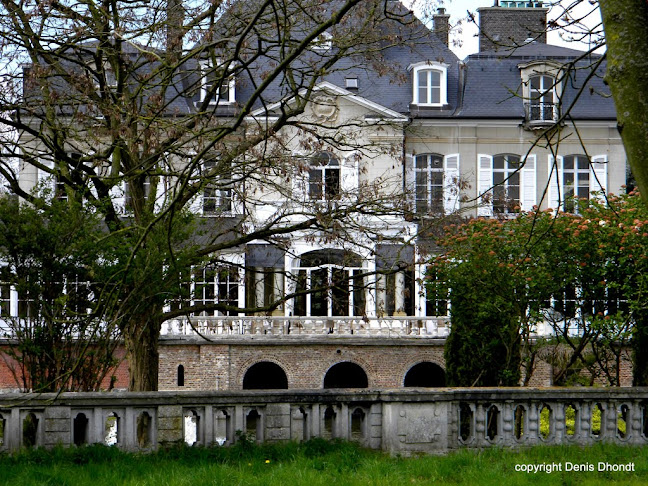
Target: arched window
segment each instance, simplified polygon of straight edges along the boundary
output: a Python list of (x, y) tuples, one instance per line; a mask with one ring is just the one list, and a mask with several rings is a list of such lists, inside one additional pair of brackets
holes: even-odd
[(447, 67), (445, 64), (429, 62), (425, 62), (410, 66), (413, 73), (413, 104), (421, 106), (431, 106), (440, 107), (447, 104)]
[(177, 386), (184, 386), (185, 370), (183, 365), (179, 365), (177, 369)]
[(310, 159), (309, 170), (309, 197), (315, 200), (334, 199), (340, 196), (340, 164), (338, 159), (329, 152), (319, 152)]
[(318, 250), (303, 254), (296, 264), (293, 270), (296, 274), (297, 282), (296, 288), (297, 292), (308, 292), (295, 298), (294, 314), (300, 316), (363, 316), (365, 309), (365, 289), (361, 258), (350, 252), (328, 249), (330, 250)]

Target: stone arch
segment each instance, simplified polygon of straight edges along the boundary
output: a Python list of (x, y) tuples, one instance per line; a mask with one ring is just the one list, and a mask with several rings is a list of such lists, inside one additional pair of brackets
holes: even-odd
[(368, 376), (364, 369), (359, 365), (350, 361), (343, 361), (335, 364), (328, 369), (324, 377), (323, 388), (368, 388)]
[(243, 376), (242, 389), (288, 389), (288, 381), (287, 374), (281, 366), (271, 361), (259, 361), (248, 368)]
[(430, 361), (422, 361), (410, 367), (405, 374), (403, 384), (404, 387), (446, 387), (446, 377), (445, 370), (439, 365)]

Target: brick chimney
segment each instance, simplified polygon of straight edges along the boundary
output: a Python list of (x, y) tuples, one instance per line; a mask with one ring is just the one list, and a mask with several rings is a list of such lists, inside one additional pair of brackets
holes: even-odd
[(546, 43), (547, 15), (548, 9), (544, 8), (542, 2), (534, 1), (496, 0), (495, 6), (478, 9), (479, 15), (479, 51), (509, 49), (529, 43), (533, 40), (540, 43)]
[(437, 13), (433, 15), (433, 30), (435, 34), (439, 37), (446, 46), (449, 46), (449, 28), (450, 30), (449, 20), (450, 16), (446, 14), (444, 8), (438, 8)]

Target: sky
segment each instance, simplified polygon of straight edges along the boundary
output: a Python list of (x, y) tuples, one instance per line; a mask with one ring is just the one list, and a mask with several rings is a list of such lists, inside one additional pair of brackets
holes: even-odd
[[(573, 17), (578, 18), (587, 14), (584, 23), (588, 26), (594, 26), (600, 23), (600, 15), (597, 9), (592, 5), (593, 1), (567, 0), (554, 1), (557, 5), (551, 8), (547, 18), (552, 19), (561, 17), (565, 10), (569, 9)], [(456, 29), (451, 32), (451, 47), (460, 59), (478, 51), (478, 40), (476, 36), (478, 31), (476, 26), (464, 20), (461, 26), (461, 33)], [(437, 6), (446, 8), (446, 13), (450, 15), (451, 25), (455, 25), (458, 21), (467, 17), (467, 10), (477, 14), (477, 8), (493, 6), (495, 0), (445, 0)], [(569, 41), (565, 39), (571, 35), (563, 31), (562, 37), (558, 31), (549, 31), (548, 36), (548, 44), (561, 45), (575, 49), (588, 50), (588, 43)], [(452, 46), (452, 42), (460, 39), (462, 46)], [(414, 10), (417, 11), (417, 4), (414, 2)], [(551, 3), (545, 0), (545, 5)]]

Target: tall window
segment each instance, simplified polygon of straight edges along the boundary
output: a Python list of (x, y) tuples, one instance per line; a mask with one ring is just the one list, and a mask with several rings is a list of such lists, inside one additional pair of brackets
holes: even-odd
[(555, 89), (556, 81), (554, 77), (547, 75), (537, 75), (529, 78), (529, 100), (527, 103), (527, 119), (530, 121), (555, 121), (558, 115), (557, 110), (556, 90)]
[[(211, 265), (201, 268), (194, 268), (192, 272), (193, 296), (193, 305), (203, 305), (222, 304), (234, 307), (238, 307), (238, 293), (239, 277), (238, 270), (235, 266), (225, 265)], [(213, 310), (208, 310), (200, 312), (200, 315), (207, 316), (230, 315), (236, 315), (236, 312), (232, 310), (221, 311)]]
[(215, 170), (218, 165), (218, 158), (209, 158), (203, 164), (203, 168), (205, 173), (209, 180), (203, 191), (202, 206), (202, 211), (204, 215), (217, 214), (231, 211), (232, 207), (231, 173), (224, 170), (217, 172)]
[(516, 212), (516, 208), (520, 208), (520, 156), (511, 154), (501, 154), (493, 157), (493, 211), (497, 214), (506, 214)]
[(416, 213), (443, 213), (444, 193), (443, 182), (444, 184), (443, 156), (436, 154), (426, 154), (422, 155), (417, 155), (415, 159), (415, 187)]
[(295, 298), (295, 315), (304, 316), (362, 316), (365, 312), (365, 289), (363, 273), (360, 258), (350, 253), (339, 250), (319, 250), (302, 255), (298, 265), (295, 269), (297, 280), (296, 292), (310, 292)]
[(424, 106), (434, 106), (441, 107), (447, 103), (447, 66), (441, 63), (427, 62), (423, 62), (409, 67), (413, 70), (413, 104)]
[(574, 212), (577, 208), (575, 202), (575, 198), (580, 198), (589, 199), (590, 183), (590, 166), (589, 159), (584, 155), (569, 155), (564, 157), (563, 162), (563, 194), (565, 211), (570, 212)]
[(311, 158), (309, 170), (309, 195), (311, 199), (321, 200), (324, 199), (336, 199), (340, 194), (340, 164), (337, 158), (328, 152), (320, 152)]
[(205, 60), (200, 62), (202, 80), (201, 85), (201, 96), (200, 101), (203, 102), (208, 99), (210, 104), (229, 104), (235, 102), (235, 82), (233, 76), (226, 77), (226, 73), (224, 69), (218, 67), (214, 68), (210, 60)]

